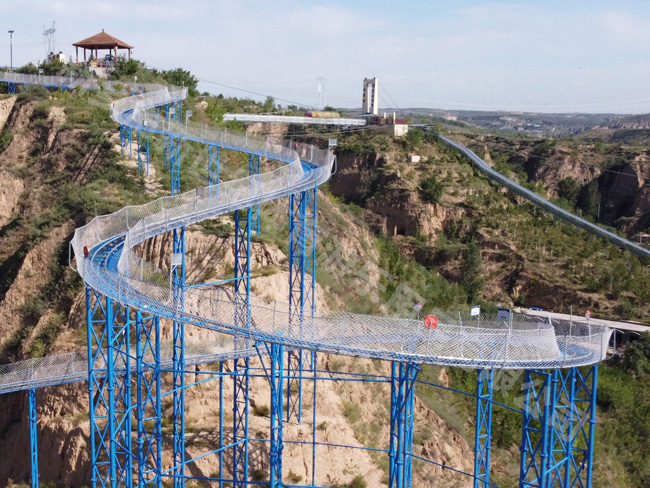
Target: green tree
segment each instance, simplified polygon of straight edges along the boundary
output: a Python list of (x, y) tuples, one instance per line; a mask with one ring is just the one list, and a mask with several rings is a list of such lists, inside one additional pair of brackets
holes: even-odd
[(119, 56), (116, 60), (114, 70), (112, 76), (114, 78), (118, 78), (122, 76), (132, 76), (136, 74), (141, 64), (137, 60), (133, 59), (128, 60), (123, 56)]
[(198, 83), (198, 79), (189, 72), (189, 71), (178, 68), (173, 70), (163, 72), (162, 75), (165, 81), (173, 85), (179, 86), (183, 86), (187, 87), (190, 95), (198, 95), (197, 87)]
[(461, 271), (462, 271), (461, 283), (466, 290), (468, 295), (468, 301), (473, 304), (479, 296), (484, 284), (481, 258), (478, 244), (477, 244), (476, 240), (471, 240), (467, 246)]
[(267, 96), (262, 108), (264, 112), (268, 113), (276, 111), (275, 110), (275, 101), (273, 97), (271, 96)]
[(650, 332), (646, 332), (640, 335), (638, 340), (629, 344), (626, 349), (623, 363), (626, 370), (637, 375), (637, 376), (646, 373), (650, 373)]
[(595, 218), (598, 216), (600, 203), (601, 203), (601, 195), (599, 189), (598, 180), (593, 180), (585, 186), (583, 186), (577, 198), (577, 206), (583, 211), (585, 215)]
[(430, 203), (435, 203), (439, 201), (443, 193), (444, 189), (444, 184), (438, 181), (434, 174), (420, 181), (419, 190), (421, 196), (424, 201)]
[(558, 193), (560, 197), (564, 199), (573, 207), (575, 207), (581, 188), (580, 183), (575, 179), (571, 177), (563, 178), (559, 183), (558, 188)]
[(31, 62), (28, 63), (20, 68), (16, 69), (16, 72), (24, 74), (38, 74), (38, 68)]

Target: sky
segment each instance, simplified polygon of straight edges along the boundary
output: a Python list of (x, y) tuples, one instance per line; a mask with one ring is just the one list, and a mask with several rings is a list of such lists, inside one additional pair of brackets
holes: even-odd
[(281, 105), (298, 104), (310, 107), (318, 106), (318, 78), (323, 76), (324, 102), (328, 105), (347, 108), (360, 107), (363, 78), (377, 77), (380, 85), (380, 110), (417, 107), (470, 110), (498, 110), (535, 112), (650, 113), (650, 1), (538, 0), (500, 2), (461, 0), (450, 1), (388, 0), (266, 0), (144, 0), (26, 0), (4, 10), (0, 20), (0, 65), (9, 65), (10, 47), (8, 30), (14, 30), (13, 49), (14, 67), (43, 59), (46, 53), (43, 30), (56, 22), (56, 50), (74, 55), (72, 43), (104, 31), (134, 46), (133, 57), (157, 69), (185, 68), (201, 80), (199, 90), (223, 95), (261, 99), (271, 95)]

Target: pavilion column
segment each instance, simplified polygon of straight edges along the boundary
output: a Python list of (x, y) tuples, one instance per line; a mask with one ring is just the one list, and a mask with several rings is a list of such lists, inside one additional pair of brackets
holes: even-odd
[(76, 64), (80, 63), (79, 62), (78, 50), (78, 46), (76, 46)]

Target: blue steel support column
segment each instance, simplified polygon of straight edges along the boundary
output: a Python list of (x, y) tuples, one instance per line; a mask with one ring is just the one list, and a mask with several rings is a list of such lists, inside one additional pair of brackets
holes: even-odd
[(162, 479), (161, 475), (162, 463), (161, 401), (160, 338), (160, 325), (159, 318), (154, 316), (143, 317), (141, 312), (136, 312), (136, 335), (137, 409), (136, 413), (137, 429), (138, 487), (162, 488)]
[[(185, 486), (185, 347), (184, 322), (173, 321), (173, 462), (173, 470), (174, 488), (181, 488)], [(185, 270), (185, 227), (173, 230), (172, 274), (175, 306), (179, 310), (184, 310)], [(171, 194), (175, 195), (180, 193), (180, 175), (179, 140), (172, 138), (170, 157), (171, 181)]]
[(124, 125), (120, 125), (120, 137), (121, 155), (124, 156), (124, 151), (129, 139), (129, 127)]
[(15, 87), (15, 83), (13, 82), (8, 82), (8, 94), (15, 94), (16, 89)]
[(548, 488), (548, 439), (550, 423), (552, 391), (552, 378), (551, 374), (541, 371), (526, 370), (524, 382), (524, 405), (520, 468), (520, 479), (519, 484), (520, 488)]
[(33, 389), (28, 390), (29, 415), (30, 437), (30, 447), (31, 469), (31, 484), (32, 488), (39, 488), (38, 455), (37, 423), (36, 406), (36, 400), (35, 389)]
[[(249, 391), (249, 358), (235, 358), (233, 375), (234, 387), (233, 410), (233, 488), (243, 488), (247, 486), (249, 448), (248, 439)], [(234, 275), (235, 324), (241, 328), (250, 327), (250, 274), (251, 270), (250, 255), (251, 207), (245, 210), (236, 210), (235, 215), (235, 260)], [(235, 337), (235, 348), (240, 350), (249, 348), (251, 346), (245, 338)]]
[(270, 351), (271, 368), (269, 380), (271, 388), (270, 455), (270, 488), (280, 488), (282, 485), (282, 461), (283, 439), (283, 391), (283, 346), (276, 344), (271, 344)]
[(131, 383), (130, 326), (133, 322), (130, 317), (129, 308), (113, 303), (114, 315), (112, 322), (113, 331), (110, 335), (112, 339), (109, 343), (109, 362), (112, 366), (112, 372), (113, 378), (112, 382), (113, 394), (112, 404), (114, 431), (111, 451), (115, 461), (116, 486), (132, 486), (133, 460), (131, 417)]
[[(260, 203), (251, 207), (252, 212), (251, 219), (251, 231), (256, 233), (256, 235), (259, 235), (260, 229)], [(249, 158), (249, 175), (260, 175), (260, 157), (251, 154)], [(260, 181), (258, 177), (258, 183)]]
[(588, 373), (584, 375), (580, 374), (581, 386), (579, 384), (577, 398), (588, 408), (583, 418), (589, 417), (589, 425), (586, 429), (582, 420), (578, 437), (583, 439), (586, 445), (586, 451), (583, 462), (578, 465), (577, 476), (582, 476), (586, 468), (584, 488), (591, 488), (592, 484), (593, 460), (595, 434), (596, 414), (596, 399), (598, 372), (598, 365), (594, 365), (589, 369)]
[(137, 130), (137, 134), (138, 168), (138, 175), (141, 175), (142, 171), (142, 167), (143, 163), (146, 163), (146, 175), (149, 176), (149, 133), (146, 131)]
[(411, 487), (412, 463), (413, 428), (414, 420), (414, 385), (416, 377), (420, 367), (412, 363), (403, 363), (393, 362), (391, 380), (391, 407), (390, 430), (389, 463), (389, 488), (407, 488)]
[[(289, 247), (290, 295), (289, 299), (290, 313), (290, 327), (299, 326), (301, 331), (306, 317), (312, 317), (315, 309), (315, 299), (316, 226), (317, 206), (317, 189), (315, 189), (291, 195), (289, 206), (290, 219), (289, 236), (290, 242)], [(302, 350), (288, 352), (287, 374), (288, 378), (287, 397), (287, 421), (294, 415), (300, 423), (302, 412), (302, 374), (305, 367), (305, 358)]]
[[(208, 148), (208, 183), (209, 187), (213, 187), (219, 183), (219, 160), (220, 152), (219, 154), (220, 147), (211, 145)], [(209, 188), (209, 197), (216, 197), (218, 189), (217, 188)]]
[(591, 479), (593, 456), (593, 435), (595, 420), (595, 405), (597, 381), (597, 366), (592, 366), (584, 374), (577, 368), (554, 371), (551, 423), (549, 427), (549, 440), (548, 451), (549, 459), (548, 488), (558, 486), (566, 488), (591, 486)]
[(170, 156), (172, 145), (172, 137), (164, 135), (163, 138), (163, 170), (165, 171), (170, 168)]
[(116, 486), (123, 484), (130, 486), (132, 479), (131, 419), (130, 414), (131, 405), (129, 343), (129, 316), (128, 309), (122, 307), (87, 287), (86, 292), (90, 413), (91, 477), (91, 486)]
[(475, 447), (474, 488), (489, 488), (490, 460), (492, 417), (493, 372), (493, 370), (478, 370), (476, 413), (475, 436)]

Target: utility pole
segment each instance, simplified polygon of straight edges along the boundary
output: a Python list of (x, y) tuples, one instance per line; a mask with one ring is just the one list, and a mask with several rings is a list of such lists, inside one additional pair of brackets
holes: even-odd
[(13, 38), (14, 30), (9, 30), (8, 32), (10, 36), (10, 70), (13, 71), (13, 55), (12, 42)]

